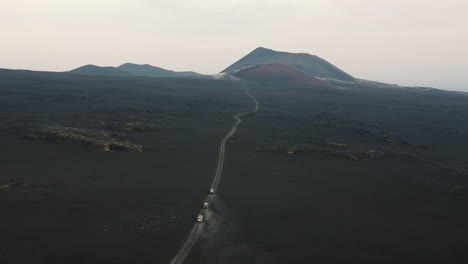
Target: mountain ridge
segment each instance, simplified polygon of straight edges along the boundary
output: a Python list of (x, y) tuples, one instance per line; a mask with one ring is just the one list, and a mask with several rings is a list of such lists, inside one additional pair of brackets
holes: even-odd
[(151, 77), (203, 77), (204, 75), (191, 71), (186, 71), (178, 72), (166, 69), (148, 64), (144, 64), (124, 63), (116, 68), (123, 70), (132, 74), (136, 76)]
[(109, 66), (104, 67), (91, 64), (87, 64), (87, 65), (82, 66), (72, 70), (68, 72), (70, 73), (84, 75), (90, 75), (111, 76), (132, 76), (134, 75), (130, 73), (122, 70), (115, 67)]
[(117, 67), (107, 66), (106, 67), (89, 64), (79, 67), (68, 72), (68, 73), (86, 75), (114, 76), (129, 77), (127, 76), (142, 77), (162, 77), (185, 78), (207, 78), (206, 76), (192, 71), (188, 71), (178, 72), (154, 66), (147, 64), (143, 64), (125, 63)]

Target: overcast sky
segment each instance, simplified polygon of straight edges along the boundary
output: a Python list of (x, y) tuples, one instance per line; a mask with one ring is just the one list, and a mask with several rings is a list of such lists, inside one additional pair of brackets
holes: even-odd
[(255, 48), (260, 46), (282, 51), (311, 53), (322, 57), (355, 77), (398, 84), (428, 86), (452, 90), (468, 90), (468, 0), (462, 0), (196, 0), (21, 0), (0, 0), (0, 68), (14, 68), (57, 71), (69, 70), (87, 64), (106, 66), (117, 66), (126, 62), (149, 64), (175, 70), (191, 70), (208, 74), (219, 72)]

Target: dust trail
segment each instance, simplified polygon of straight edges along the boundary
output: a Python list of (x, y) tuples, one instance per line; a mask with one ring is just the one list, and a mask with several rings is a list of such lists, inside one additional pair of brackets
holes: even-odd
[(248, 236), (242, 232), (242, 228), (236, 218), (236, 214), (230, 210), (228, 206), (224, 202), (221, 197), (215, 195), (212, 207), (206, 211), (207, 219), (205, 223), (203, 231), (200, 235), (197, 245), (199, 245), (200, 253), (200, 263), (209, 264), (237, 264), (241, 263), (260, 264), (276, 264), (271, 253), (264, 250), (256, 244), (251, 244), (244, 240)]
[[(240, 117), (252, 113), (257, 112), (259, 108), (259, 104), (255, 97), (251, 95), (248, 88), (243, 83), (242, 86), (245, 90), (244, 93), (254, 101), (255, 105), (252, 110), (246, 111), (233, 115), (235, 122), (233, 126), (229, 132), (225, 135), (220, 144), (219, 154), (218, 159), (218, 163), (215, 176), (212, 183), (211, 188), (212, 189), (216, 190), (221, 179), (222, 172), (224, 164), (225, 157), (226, 143), (229, 138), (233, 136), (236, 132), (238, 127), (242, 121)], [(204, 228), (206, 221), (201, 223), (195, 223), (189, 235), (180, 249), (176, 256), (172, 259), (171, 264), (182, 264), (187, 257), (193, 247), (203, 231), (203, 226)], [(201, 209), (198, 214), (202, 216), (205, 210), (207, 213), (207, 219), (210, 226), (209, 227), (215, 226), (215, 222), (217, 217), (214, 217), (211, 210), (207, 210)], [(211, 204), (214, 200), (214, 195), (208, 195), (205, 199), (205, 203)]]

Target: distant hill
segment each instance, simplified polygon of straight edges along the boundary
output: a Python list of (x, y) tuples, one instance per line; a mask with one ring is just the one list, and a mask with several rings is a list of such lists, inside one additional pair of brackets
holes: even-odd
[(70, 71), (69, 72), (74, 74), (91, 75), (114, 76), (132, 76), (134, 75), (130, 73), (114, 67), (102, 67), (94, 65), (86, 65)]
[(254, 65), (247, 65), (237, 69), (232, 72), (232, 75), (244, 79), (254, 81), (277, 82), (288, 82), (305, 83), (320, 86), (335, 87), (332, 84), (309, 75), (304, 72), (285, 64), (277, 63), (272, 64)]
[(161, 68), (146, 64), (142, 65), (135, 64), (131, 63), (126, 63), (116, 67), (102, 67), (94, 65), (86, 65), (70, 71), (68, 73), (87, 75), (117, 76), (128, 76), (151, 77), (162, 77), (185, 78), (208, 78), (207, 76), (193, 72), (189, 71), (183, 72), (177, 72)]
[(345, 81), (354, 81), (353, 77), (338, 68), (325, 60), (317, 56), (304, 53), (296, 53), (280, 52), (260, 47), (250, 53), (221, 72), (231, 73), (235, 70), (245, 65), (254, 65), (279, 63), (288, 65), (315, 77), (334, 79)]
[(205, 75), (199, 74), (195, 72), (189, 71), (181, 72), (177, 72), (170, 70), (168, 70), (158, 67), (147, 64), (141, 65), (130, 63), (126, 63), (117, 67), (119, 69), (130, 73), (136, 76), (153, 77), (205, 77)]

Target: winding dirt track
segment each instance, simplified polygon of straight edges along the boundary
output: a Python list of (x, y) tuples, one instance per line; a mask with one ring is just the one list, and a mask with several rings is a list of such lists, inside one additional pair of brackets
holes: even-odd
[[(225, 135), (220, 144), (220, 147), (218, 159), (218, 163), (215, 176), (212, 183), (211, 188), (212, 189), (216, 190), (221, 179), (224, 164), (225, 156), (226, 143), (229, 138), (233, 136), (236, 132), (238, 127), (242, 122), (241, 117), (245, 115), (253, 113), (258, 111), (259, 107), (258, 102), (255, 97), (251, 95), (248, 88), (243, 83), (242, 86), (245, 90), (244, 93), (254, 101), (255, 105), (254, 109), (233, 115), (233, 118), (236, 120), (230, 131)], [(175, 257), (172, 259), (171, 264), (182, 264), (187, 257), (202, 232), (203, 224), (204, 222), (200, 223), (195, 223), (189, 235)], [(204, 203), (211, 204), (214, 194), (209, 194), (205, 199)], [(201, 209), (198, 215), (202, 215), (205, 209)]]

